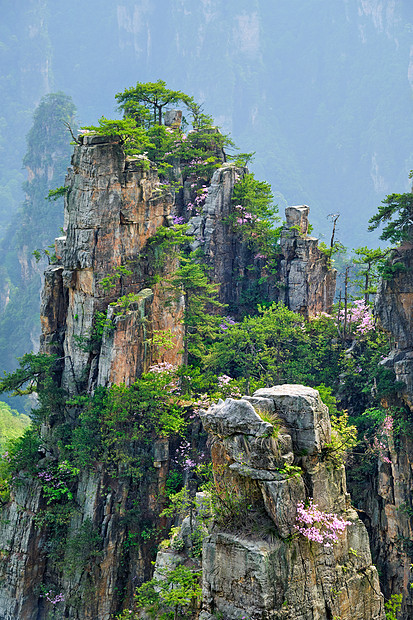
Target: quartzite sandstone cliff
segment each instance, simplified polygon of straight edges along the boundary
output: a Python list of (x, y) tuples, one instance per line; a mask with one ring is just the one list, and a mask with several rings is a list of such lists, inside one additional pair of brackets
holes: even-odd
[(393, 593), (403, 593), (403, 603), (400, 620), (410, 620), (413, 614), (412, 566), (413, 560), (413, 516), (412, 499), (413, 477), (412, 471), (413, 455), (413, 444), (411, 432), (411, 418), (413, 411), (413, 247), (411, 242), (406, 242), (392, 252), (389, 263), (397, 269), (392, 276), (381, 281), (375, 304), (375, 311), (385, 330), (389, 333), (393, 346), (390, 356), (381, 362), (386, 366), (393, 367), (398, 381), (402, 382), (398, 401), (382, 403), (386, 407), (392, 405), (404, 409), (403, 417), (405, 431), (398, 434), (397, 442), (389, 436), (389, 463), (381, 457), (378, 458), (377, 469), (365, 479), (363, 499), (359, 507), (363, 509), (363, 517), (369, 530), (373, 557), (380, 570), (382, 590), (387, 598)]
[[(209, 620), (218, 617), (235, 620), (245, 617), (251, 620), (332, 620), (385, 620), (384, 607), (376, 568), (372, 565), (367, 530), (352, 507), (346, 489), (345, 469), (326, 458), (324, 449), (331, 440), (331, 429), (328, 411), (316, 390), (299, 385), (283, 385), (259, 390), (252, 396), (238, 400), (228, 399), (201, 413), (203, 424), (212, 437), (212, 461), (218, 493), (226, 499), (229, 493), (249, 507), (242, 522), (236, 508), (232, 518), (228, 511), (225, 518), (213, 524), (203, 542), (202, 559), (203, 598), (200, 619)], [(337, 544), (330, 546), (308, 540), (296, 531), (297, 504), (311, 498), (323, 512), (334, 513), (350, 522)], [(179, 554), (173, 551), (158, 552), (157, 569), (187, 562), (188, 523), (185, 519), (180, 533), (185, 549)], [(258, 413), (270, 414), (280, 429), (274, 438), (273, 424), (263, 421)], [(293, 461), (296, 469), (293, 474), (291, 468)], [(201, 505), (205, 511), (206, 497)]]
[[(160, 182), (155, 169), (146, 159), (127, 159), (119, 142), (98, 136), (84, 136), (75, 150), (67, 180), (68, 190), (65, 209), (66, 236), (56, 239), (57, 263), (47, 268), (42, 299), (41, 351), (57, 354), (59, 361), (56, 380), (73, 397), (85, 391), (91, 393), (97, 386), (123, 382), (130, 385), (154, 360), (150, 340), (155, 331), (171, 329), (175, 347), (164, 354), (163, 361), (180, 363), (182, 343), (182, 301), (166, 304), (166, 294), (161, 282), (153, 285), (153, 266), (147, 258), (147, 242), (161, 226), (171, 225), (171, 214), (180, 215), (184, 212), (187, 188), (177, 197)], [(50, 559), (50, 527), (42, 517), (47, 506), (39, 485), (27, 481), (23, 475), (11, 502), (3, 510), (0, 531), (1, 564), (0, 615), (1, 620), (44, 620), (54, 607), (41, 592), (44, 585), (65, 596), (58, 612), (70, 619), (108, 620), (131, 595), (136, 585), (151, 575), (151, 543), (142, 538), (130, 544), (128, 520), (133, 511), (139, 510), (142, 527), (158, 528), (162, 494), (169, 463), (168, 440), (153, 441), (147, 456), (152, 465), (138, 485), (125, 479), (120, 471), (110, 476), (101, 463), (96, 463), (92, 470), (80, 472), (75, 494), (76, 512), (70, 515), (67, 528), (74, 536), (90, 527), (100, 538), (99, 561), (56, 571)], [(315, 240), (307, 237), (307, 208), (294, 208), (289, 212), (282, 243), (283, 265), (276, 285), (266, 284), (269, 299), (287, 299), (294, 309), (309, 314), (328, 309), (332, 299), (333, 277), (323, 254), (317, 250)], [(242, 276), (251, 257), (225, 219), (231, 208), (231, 194), (236, 178), (244, 170), (225, 165), (214, 173), (203, 213), (190, 221), (193, 232), (204, 241), (206, 259), (212, 268), (212, 279), (223, 283), (220, 298), (227, 303), (237, 303), (241, 286), (234, 283), (237, 276)], [(43, 428), (44, 454), (38, 458), (55, 459), (58, 454), (58, 438), (62, 423), (52, 417)], [(98, 312), (106, 312), (110, 303), (109, 312), (114, 314), (114, 328), (104, 333), (102, 342), (92, 339)], [(104, 289), (102, 280), (124, 266), (131, 266), (132, 273), (113, 278), (114, 288)], [(117, 308), (116, 301), (128, 294), (134, 295), (126, 308)], [(73, 406), (63, 424), (72, 424), (78, 410)], [(300, 286), (299, 273), (310, 274), (309, 285)], [(169, 261), (164, 276), (174, 269), (174, 261)], [(297, 216), (300, 220), (300, 229), (290, 227)]]

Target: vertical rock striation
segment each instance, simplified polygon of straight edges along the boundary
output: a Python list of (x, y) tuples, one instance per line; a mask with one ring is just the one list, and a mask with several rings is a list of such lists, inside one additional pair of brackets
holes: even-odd
[[(279, 268), (277, 274), (269, 276), (254, 254), (240, 238), (238, 234), (233, 234), (229, 220), (233, 207), (231, 198), (235, 182), (248, 171), (244, 168), (238, 168), (230, 164), (226, 164), (214, 173), (202, 213), (190, 220), (191, 230), (195, 238), (193, 249), (202, 248), (208, 265), (211, 269), (210, 276), (213, 281), (220, 284), (220, 301), (235, 309), (243, 304), (246, 295), (254, 286), (258, 287), (258, 298), (270, 301), (281, 301), (291, 310), (308, 316), (331, 311), (335, 293), (336, 279), (336, 271), (330, 267), (328, 258), (318, 247), (318, 240), (308, 235), (308, 223), (309, 206), (293, 206), (286, 209), (286, 221), (282, 229), (279, 250)], [(258, 272), (251, 276), (253, 265), (257, 267)], [(186, 187), (186, 197), (189, 201), (189, 187)]]
[(375, 311), (380, 320), (383, 327), (392, 337), (394, 344), (394, 348), (389, 357), (383, 363), (393, 367), (398, 381), (403, 382), (405, 386), (402, 393), (402, 398), (411, 410), (413, 410), (413, 275), (413, 242), (405, 242), (403, 245), (394, 250), (390, 261), (393, 268), (401, 267), (391, 279), (382, 279), (375, 304)]
[(393, 592), (403, 594), (401, 620), (409, 620), (413, 614), (413, 592), (410, 586), (411, 580), (411, 566), (413, 562), (413, 515), (412, 500), (413, 476), (412, 472), (413, 454), (413, 444), (409, 421), (413, 411), (413, 244), (406, 241), (403, 245), (393, 250), (389, 265), (395, 269), (392, 277), (381, 281), (375, 303), (375, 312), (384, 328), (389, 334), (393, 342), (393, 349), (388, 357), (381, 363), (394, 368), (396, 379), (404, 384), (399, 393), (400, 401), (392, 404), (406, 408), (406, 427), (402, 428), (396, 446), (391, 433), (389, 439), (390, 463), (379, 457), (373, 476), (369, 476), (360, 506), (364, 512), (364, 517), (370, 533), (373, 557), (380, 569), (382, 589), (386, 597), (390, 597)]
[[(171, 214), (183, 210), (183, 205), (175, 204), (175, 196), (159, 179), (155, 167), (145, 158), (127, 159), (119, 141), (101, 136), (83, 136), (74, 153), (66, 184), (68, 188), (65, 203), (65, 235), (55, 241), (57, 261), (46, 270), (41, 313), (41, 352), (57, 355), (56, 382), (71, 397), (92, 393), (100, 386), (133, 383), (154, 361), (150, 341), (155, 332), (170, 330), (174, 347), (162, 354), (162, 361), (180, 364), (183, 340), (182, 301), (170, 300), (156, 273), (148, 243), (160, 227), (172, 224)], [(59, 604), (59, 613), (73, 620), (109, 620), (132, 595), (135, 586), (151, 576), (151, 544), (144, 537), (130, 538), (130, 519), (139, 519), (138, 531), (159, 529), (162, 492), (169, 466), (169, 445), (166, 439), (158, 439), (142, 449), (142, 459), (148, 463), (138, 481), (126, 478), (119, 463), (117, 471), (109, 471), (99, 462), (79, 473), (74, 492), (75, 510), (48, 522), (50, 511), (39, 484), (22, 476), (19, 488), (3, 510), (0, 537), (3, 561), (0, 567), (0, 620), (44, 620), (52, 613), (53, 605), (44, 594), (45, 589), (65, 598)], [(203, 214), (191, 220), (193, 235), (203, 238), (206, 261), (211, 268), (212, 279), (221, 283), (221, 299), (226, 303), (238, 303), (243, 292), (236, 276), (245, 272), (252, 253), (230, 229), (226, 219), (231, 210), (231, 195), (239, 169), (225, 165), (214, 173)], [(303, 498), (303, 484), (279, 479), (273, 472), (271, 463), (291, 463), (294, 433), (285, 433), (286, 454), (269, 458), (258, 429), (254, 446), (261, 455), (261, 466), (271, 471), (270, 477), (256, 483), (263, 492), (269, 512), (287, 497)], [(45, 454), (39, 455), (39, 464), (56, 463), (66, 427), (74, 427), (79, 412), (74, 404), (67, 407), (64, 421), (52, 414), (42, 428)], [(330, 270), (315, 249), (316, 242), (299, 237), (294, 245), (313, 249), (301, 252), (299, 274), (316, 273), (325, 280)], [(300, 299), (300, 311), (311, 313), (329, 308), (318, 304), (314, 277)], [(68, 532), (68, 543), (59, 565), (53, 564), (52, 540), (57, 541), (60, 526)], [(278, 520), (282, 535), (292, 530), (289, 508)], [(270, 283), (267, 287), (268, 300), (280, 299), (279, 287)], [(297, 252), (290, 247), (284, 261), (297, 260)], [(173, 258), (164, 268), (165, 277), (175, 269)], [(98, 551), (93, 546), (94, 536), (99, 538)], [(345, 484), (340, 473), (335, 486)], [(324, 421), (319, 430), (329, 434)], [(84, 561), (76, 562), (76, 554), (81, 553)], [(253, 405), (243, 400), (251, 412)], [(250, 280), (246, 278), (243, 285), (248, 287)], [(292, 279), (286, 274), (285, 285)]]
[[(146, 284), (151, 267), (141, 259), (146, 243), (167, 220), (173, 205), (173, 196), (160, 182), (155, 168), (145, 158), (127, 159), (120, 144), (101, 136), (84, 136), (82, 146), (76, 147), (67, 181), (69, 189), (66, 203), (65, 216), (66, 236), (56, 240), (56, 251), (61, 264), (49, 268), (45, 276), (54, 285), (45, 287), (42, 302), (42, 317), (43, 329), (41, 343), (43, 352), (56, 352), (63, 358), (62, 385), (71, 392), (79, 391), (85, 384), (91, 389), (97, 384), (122, 383), (131, 384), (151, 362), (147, 341), (152, 331), (160, 329), (171, 329), (175, 340), (175, 348), (165, 354), (167, 361), (179, 363), (179, 351), (182, 346), (182, 334), (179, 323), (180, 308), (173, 305), (170, 309), (164, 305), (165, 296), (159, 284), (149, 291)], [(96, 312), (106, 312), (109, 304), (126, 295), (134, 295), (126, 310), (109, 307), (109, 318), (114, 318), (115, 328), (104, 332), (102, 346), (91, 343), (96, 323)], [(52, 318), (62, 299), (66, 299), (62, 332)], [(109, 292), (101, 283), (108, 276), (113, 278)], [(115, 276), (116, 270), (123, 267), (129, 270), (130, 274)]]
[(331, 312), (334, 299), (336, 282), (336, 271), (330, 268), (328, 258), (318, 247), (318, 240), (308, 235), (309, 224), (308, 219), (309, 207), (305, 206), (292, 206), (286, 208), (286, 222), (281, 233), (281, 249), (283, 257), (281, 264), (281, 280), (283, 284), (283, 295), (281, 299), (290, 310), (302, 313), (307, 316), (323, 312)]
[[(262, 506), (261, 521), (241, 527), (227, 517), (227, 522), (215, 527), (203, 543), (203, 620), (221, 616), (228, 620), (237, 620), (244, 616), (256, 620), (284, 619), (315, 620), (384, 620), (383, 599), (380, 592), (377, 572), (371, 560), (367, 531), (350, 504), (346, 486), (344, 465), (338, 466), (326, 458), (326, 444), (332, 439), (328, 411), (321, 401), (316, 390), (298, 385), (284, 385), (258, 390), (253, 396), (237, 401), (230, 399), (213, 406), (201, 416), (204, 426), (213, 437), (212, 454), (215, 479), (219, 493), (228, 488), (243, 501), (255, 508)], [(340, 536), (338, 544), (328, 545), (310, 541), (296, 531), (297, 504), (310, 498), (323, 510), (351, 522)], [(278, 435), (274, 437), (273, 425), (262, 420), (259, 414), (265, 412), (279, 427)], [(297, 469), (292, 470), (293, 460)]]
[[(156, 170), (144, 159), (127, 160), (119, 142), (103, 137), (83, 137), (83, 145), (76, 146), (67, 180), (68, 189), (65, 210), (66, 236), (56, 239), (57, 263), (47, 268), (42, 298), (42, 323), (41, 352), (57, 354), (59, 362), (58, 379), (70, 397), (85, 391), (91, 393), (98, 386), (134, 382), (153, 360), (149, 342), (154, 331), (170, 329), (175, 346), (164, 354), (163, 360), (178, 365), (182, 345), (181, 308), (179, 303), (165, 304), (165, 293), (159, 283), (148, 289), (147, 282), (153, 275), (153, 268), (146, 259), (146, 243), (167, 220), (173, 206), (173, 195), (160, 184)], [(4, 561), (0, 569), (4, 587), (0, 589), (0, 619), (5, 620), (46, 618), (54, 607), (42, 593), (42, 587), (64, 595), (64, 602), (59, 603), (63, 616), (74, 619), (107, 620), (118, 610), (124, 597), (131, 596), (135, 583), (149, 577), (151, 569), (150, 543), (130, 544), (128, 524), (138, 505), (142, 522), (153, 528), (159, 516), (158, 496), (163, 487), (168, 467), (168, 443), (161, 439), (149, 447), (147, 458), (157, 466), (149, 469), (138, 485), (123, 475), (121, 469), (116, 474), (107, 472), (101, 463), (80, 473), (74, 500), (77, 509), (66, 516), (68, 539), (86, 547), (95, 536), (99, 536), (99, 551), (92, 549), (90, 553), (98, 553), (99, 561), (86, 566), (73, 560), (69, 545), (60, 571), (51, 562), (51, 530), (46, 518), (48, 507), (39, 486), (23, 477), (18, 491), (3, 511), (0, 538)], [(47, 452), (46, 459), (55, 460), (58, 453), (57, 438), (59, 424), (52, 417), (50, 422), (43, 427), (43, 438)], [(111, 328), (104, 331), (100, 339), (95, 336), (99, 312), (111, 322)], [(110, 276), (112, 286), (105, 289), (101, 281)], [(65, 423), (73, 424), (74, 407)]]

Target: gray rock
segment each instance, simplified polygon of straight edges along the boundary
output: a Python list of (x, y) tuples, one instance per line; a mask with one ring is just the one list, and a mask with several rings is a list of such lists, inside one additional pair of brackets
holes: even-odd
[(205, 429), (221, 438), (223, 438), (241, 433), (252, 437), (261, 438), (270, 436), (274, 427), (260, 418), (251, 404), (244, 400), (238, 401), (228, 397), (223, 404), (217, 405), (213, 405), (207, 412), (201, 413), (201, 418)]
[(182, 111), (177, 109), (169, 109), (171, 110), (167, 110), (164, 114), (164, 125), (167, 126), (175, 128), (179, 128), (181, 126), (182, 118)]
[(273, 521), (281, 538), (286, 538), (296, 532), (294, 526), (296, 522), (297, 509), (297, 505), (300, 501), (305, 502), (306, 496), (305, 487), (302, 477), (298, 476), (282, 480), (272, 481), (259, 480), (259, 483), (267, 512)]
[(306, 205), (299, 206), (290, 206), (285, 209), (286, 221), (286, 226), (291, 230), (293, 226), (297, 228), (291, 232), (297, 235), (302, 234), (306, 235), (308, 230), (308, 223), (309, 207)]
[(273, 400), (276, 414), (284, 421), (291, 434), (295, 451), (307, 455), (313, 455), (319, 453), (324, 445), (331, 441), (331, 428), (327, 406), (323, 404), (317, 391), (311, 388), (298, 385), (291, 385), (287, 384), (268, 388), (259, 389), (253, 396)]
[[(355, 563), (349, 555), (344, 541), (342, 551), (322, 548), (312, 550), (306, 542), (296, 538), (288, 544), (279, 540), (268, 542), (220, 532), (216, 532), (205, 539), (203, 551), (203, 618), (209, 619), (213, 613), (228, 620), (238, 620), (243, 617), (253, 620), (328, 620), (335, 617), (345, 620), (385, 620), (383, 599), (379, 592), (378, 573), (372, 565), (367, 545), (366, 556), (362, 550)], [(366, 545), (367, 539), (360, 540), (361, 544)], [(354, 536), (351, 541), (356, 544)]]

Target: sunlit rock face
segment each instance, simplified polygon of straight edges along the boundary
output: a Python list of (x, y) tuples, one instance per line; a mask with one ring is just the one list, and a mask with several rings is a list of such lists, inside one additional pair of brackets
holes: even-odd
[[(160, 280), (148, 247), (161, 226), (173, 226), (173, 216), (182, 214), (187, 187), (177, 196), (160, 180), (154, 166), (145, 158), (126, 158), (120, 142), (101, 136), (82, 136), (75, 149), (66, 183), (64, 235), (55, 240), (57, 262), (46, 269), (41, 308), (41, 352), (57, 354), (56, 379), (72, 398), (81, 393), (92, 394), (98, 387), (132, 383), (157, 360), (150, 340), (156, 332), (169, 332), (173, 346), (163, 352), (162, 361), (175, 365), (181, 364), (183, 344), (183, 299), (176, 295), (172, 300), (164, 281), (178, 266), (173, 256), (165, 263)], [(142, 539), (130, 546), (128, 522), (138, 510), (141, 524), (156, 531), (161, 527), (160, 504), (170, 461), (168, 440), (160, 438), (145, 448), (144, 456), (150, 463), (139, 482), (126, 481), (121, 470), (108, 473), (101, 462), (79, 473), (73, 498), (78, 510), (66, 517), (69, 537), (90, 530), (99, 533), (99, 561), (83, 569), (81, 564), (57, 571), (50, 557), (51, 529), (41, 518), (48, 504), (33, 480), (26, 479), (2, 514), (0, 537), (3, 560), (0, 567), (0, 620), (47, 618), (54, 606), (42, 593), (41, 584), (52, 584), (54, 593), (65, 598), (59, 602), (59, 613), (72, 620), (108, 620), (132, 597), (135, 585), (151, 577), (152, 544)], [(238, 277), (246, 273), (252, 253), (231, 229), (226, 219), (231, 210), (234, 183), (245, 170), (224, 164), (213, 176), (205, 206), (198, 219), (189, 219), (195, 242), (201, 236), (211, 279), (221, 285), (220, 298), (225, 303), (237, 303), (241, 295), (252, 283), (248, 276), (241, 287)], [(275, 468), (293, 463), (298, 430), (280, 432), (278, 444), (261, 434), (271, 426), (257, 419), (254, 403), (242, 402), (256, 424), (256, 434), (247, 439), (254, 448), (250, 461), (245, 458), (268, 519), (274, 520), (282, 537), (293, 534), (294, 503), (305, 496), (303, 481), (280, 477)], [(294, 227), (286, 247), (285, 264), (299, 260), (301, 268), (294, 270), (305, 278), (311, 273), (319, 274), (300, 289), (299, 310), (305, 313), (328, 310), (328, 303), (319, 305), (316, 281), (330, 277), (328, 265), (317, 252), (316, 241), (295, 235)], [(307, 393), (304, 419), (306, 438), (303, 444), (312, 463), (330, 429), (324, 416), (315, 425), (311, 402), (316, 396)], [(48, 458), (58, 459), (61, 424), (75, 425), (80, 410), (74, 405), (67, 408), (67, 420), (56, 420), (52, 414), (42, 430)], [(321, 485), (344, 486), (342, 470), (319, 478)], [(280, 288), (270, 281), (261, 291), (265, 300), (280, 300)], [(106, 316), (111, 326), (97, 337), (96, 325)], [(274, 394), (255, 395), (256, 399), (273, 408)], [(287, 273), (286, 286), (294, 279)], [(217, 442), (214, 459), (220, 454)]]
[[(331, 438), (330, 422), (327, 409), (322, 403), (316, 390), (298, 385), (284, 385), (259, 390), (251, 397), (218, 403), (202, 414), (203, 425), (213, 438), (212, 452), (215, 481), (221, 491), (231, 488), (234, 494), (251, 506), (255, 514), (255, 525), (246, 523), (244, 528), (230, 519), (224, 527), (215, 527), (203, 543), (203, 609), (200, 618), (210, 620), (220, 614), (228, 620), (235, 620), (244, 616), (256, 620), (273, 619), (328, 620), (335, 617), (345, 620), (384, 620), (385, 614), (376, 568), (372, 565), (367, 531), (350, 504), (347, 492), (344, 466), (329, 462), (325, 449)], [(297, 506), (311, 498), (323, 512), (333, 513), (350, 523), (339, 535), (337, 543), (330, 545), (309, 540), (297, 532)], [(257, 515), (261, 508), (261, 522)]]
[[(161, 185), (155, 168), (145, 158), (127, 159), (119, 143), (100, 136), (84, 136), (82, 145), (76, 147), (67, 181), (69, 187), (65, 211), (66, 236), (56, 240), (56, 253), (59, 258), (59, 267), (52, 266), (47, 274), (48, 281), (53, 279), (58, 290), (62, 289), (66, 304), (64, 324), (64, 332), (58, 334), (56, 322), (47, 317), (56, 315), (56, 299), (61, 304), (62, 295), (51, 288), (45, 288), (41, 313), (43, 322), (42, 349), (61, 353), (65, 360), (62, 377), (62, 385), (71, 391), (76, 383), (87, 384), (90, 390), (97, 384), (122, 383), (131, 384), (151, 363), (150, 350), (147, 343), (153, 330), (170, 329), (175, 341), (174, 347), (165, 354), (165, 361), (179, 364), (182, 345), (182, 331), (180, 325), (181, 309), (178, 304), (165, 305), (165, 293), (158, 284), (149, 291), (146, 283), (150, 268), (141, 257), (146, 243), (166, 221), (172, 210), (173, 196), (167, 188)], [(106, 311), (109, 303), (114, 303), (118, 298), (131, 294), (135, 297), (126, 310), (110, 308), (115, 327), (104, 333), (101, 346), (88, 347), (96, 321), (96, 312)], [(120, 266), (131, 272), (114, 279), (109, 290), (101, 283), (107, 276), (111, 277)]]

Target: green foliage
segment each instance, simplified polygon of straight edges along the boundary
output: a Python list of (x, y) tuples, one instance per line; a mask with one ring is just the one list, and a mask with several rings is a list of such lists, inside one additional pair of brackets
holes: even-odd
[(137, 125), (136, 121), (132, 118), (126, 118), (119, 120), (111, 120), (104, 117), (100, 117), (98, 126), (88, 126), (81, 128), (85, 131), (111, 137), (119, 137), (120, 143), (124, 146), (125, 154), (133, 156), (145, 154), (149, 148), (154, 148), (154, 144), (151, 141), (146, 131), (141, 127)]
[(380, 364), (383, 359), (389, 352), (389, 345), (387, 335), (379, 329), (374, 329), (356, 341), (350, 351), (343, 357), (341, 369), (341, 380), (338, 392), (339, 397), (346, 402), (346, 406), (352, 411), (352, 415), (360, 415), (371, 403), (373, 398), (378, 399), (394, 395), (401, 386), (395, 379), (394, 371)]
[(158, 569), (159, 578), (153, 579), (145, 583), (136, 590), (134, 610), (126, 610), (118, 616), (118, 620), (137, 619), (140, 615), (139, 610), (143, 610), (152, 618), (163, 620), (183, 620), (191, 617), (202, 594), (202, 590), (199, 583), (201, 572), (179, 564), (178, 567)]
[(279, 253), (279, 244), (280, 228), (275, 228), (275, 224), (279, 221), (277, 207), (273, 202), (273, 197), (270, 185), (265, 182), (257, 181), (252, 173), (243, 175), (235, 184), (232, 196), (233, 211), (229, 219), (234, 229), (238, 231), (251, 250), (256, 253), (255, 259), (262, 259), (272, 269), (277, 268), (277, 260)]
[(43, 534), (45, 537), (45, 552), (47, 553), (49, 564), (58, 570), (61, 570), (65, 552), (69, 525), (77, 510), (74, 502), (51, 503), (45, 510), (38, 511), (34, 517), (34, 522), (38, 528), (43, 530)]
[(280, 420), (277, 415), (268, 411), (262, 410), (256, 408), (256, 412), (263, 421), (268, 423), (272, 425), (273, 427), (271, 434), (272, 438), (277, 438), (279, 433), (280, 425)]
[(69, 186), (62, 186), (55, 189), (53, 189), (49, 190), (48, 194), (46, 197), (47, 200), (51, 200), (55, 201), (59, 199), (60, 198), (65, 197), (69, 190)]
[(167, 265), (171, 265), (173, 261), (179, 259), (183, 248), (187, 247), (193, 238), (187, 234), (188, 227), (187, 223), (170, 227), (160, 226), (156, 232), (148, 241), (145, 257), (154, 273), (153, 279), (155, 283), (160, 280)]
[(398, 244), (405, 240), (411, 238), (413, 227), (413, 193), (406, 193), (402, 194), (389, 194), (378, 208), (378, 212), (369, 220), (370, 224), (368, 230), (371, 231), (388, 222), (384, 227), (380, 239), (387, 240), (394, 244)]
[(236, 166), (240, 167), (244, 167), (248, 166), (248, 164), (254, 160), (255, 152), (254, 150), (254, 152), (246, 153), (237, 153), (229, 158)]
[(336, 263), (333, 257), (343, 254), (347, 251), (344, 245), (338, 241), (334, 242), (332, 246), (328, 247), (322, 240), (318, 244), (318, 248), (329, 260), (329, 266), (331, 262), (334, 266)]
[[(105, 334), (107, 334), (115, 329), (113, 318), (108, 318), (107, 312), (102, 312), (96, 311), (94, 315), (94, 319), (92, 328), (87, 336), (73, 335), (73, 340), (82, 351), (87, 352), (92, 352), (99, 347)], [(124, 313), (129, 307), (133, 300), (126, 295), (125, 298), (120, 298), (120, 307), (119, 311), (114, 313), (114, 316)], [(78, 321), (78, 316), (74, 315), (74, 320)], [(109, 305), (117, 305), (117, 302), (115, 302)]]
[(4, 450), (9, 440), (16, 439), (21, 436), (22, 436), (26, 428), (30, 425), (31, 421), (28, 416), (10, 408), (10, 406), (5, 403), (0, 401), (0, 450)]
[(386, 263), (385, 258), (389, 251), (380, 248), (374, 249), (370, 249), (365, 246), (353, 250), (356, 256), (353, 261), (357, 267), (356, 276), (353, 280), (353, 284), (357, 286), (360, 293), (364, 298), (365, 302), (369, 303), (370, 295), (375, 294), (377, 290), (378, 281)]
[(232, 377), (261, 380), (267, 385), (274, 385), (282, 383), (302, 383), (308, 385), (317, 385), (322, 378), (326, 384), (334, 384), (341, 355), (340, 347), (332, 341), (336, 334), (334, 323), (331, 318), (323, 317), (307, 322), (301, 316), (290, 311), (281, 303), (275, 303), (268, 308), (259, 307), (259, 316), (247, 316), (241, 323), (228, 327), (212, 345), (205, 361), (206, 367), (219, 374), (226, 372)]
[(393, 594), (390, 598), (385, 604), (385, 608), (386, 610), (385, 614), (386, 616), (386, 620), (397, 620), (397, 616), (399, 611), (401, 611), (402, 600), (403, 598), (402, 594)]
[(328, 461), (332, 462), (336, 466), (340, 466), (343, 462), (347, 454), (357, 443), (357, 427), (349, 424), (349, 415), (347, 410), (339, 411), (337, 407), (337, 400), (333, 394), (332, 388), (324, 385), (316, 386), (316, 387), (324, 404), (328, 407), (330, 416), (332, 433), (331, 442), (323, 447), (323, 458)]
[(36, 475), (42, 487), (43, 495), (46, 499), (47, 504), (58, 502), (63, 499), (73, 500), (73, 488), (80, 470), (70, 464), (66, 461), (57, 462), (53, 461), (48, 463), (44, 466), (39, 468)]
[(10, 501), (10, 488), (20, 483), (20, 476), (25, 476), (29, 475), (33, 476), (37, 473), (36, 466), (39, 456), (38, 452), (40, 445), (40, 441), (36, 429), (28, 426), (21, 436), (9, 440), (5, 450), (0, 459), (0, 501), (3, 503)]
[(183, 412), (177, 398), (169, 392), (168, 386), (171, 382), (171, 376), (167, 373), (159, 373), (151, 372), (143, 376), (129, 387), (122, 385), (115, 385), (110, 388), (98, 387), (92, 397), (80, 397), (71, 402), (81, 407), (78, 424), (74, 430), (71, 444), (66, 446), (74, 462), (80, 467), (92, 467), (95, 461), (103, 461), (110, 471), (117, 471), (120, 466), (125, 474), (141, 478), (150, 463), (146, 458), (149, 452), (148, 448), (156, 437), (166, 437), (183, 434), (185, 427)]
[(273, 224), (280, 219), (277, 216), (278, 211), (277, 207), (273, 203), (273, 196), (270, 185), (268, 183), (256, 180), (253, 173), (247, 173), (235, 183), (232, 198), (234, 204), (240, 204), (249, 212), (260, 218), (266, 219), (269, 223)]
[(57, 414), (63, 410), (65, 402), (65, 394), (63, 390), (57, 386), (55, 379), (58, 368), (58, 361), (55, 355), (27, 353), (18, 359), (20, 367), (11, 373), (4, 373), (4, 377), (0, 383), (0, 393), (6, 392), (10, 392), (14, 395), (30, 394), (36, 392), (38, 396), (39, 406), (32, 411), (32, 417), (34, 421), (39, 422), (48, 418), (52, 413)]
[(179, 91), (174, 91), (166, 88), (166, 83), (160, 79), (155, 82), (149, 82), (145, 83), (137, 82), (136, 87), (127, 88), (121, 93), (117, 93), (115, 97), (119, 104), (119, 108), (124, 111), (125, 116), (133, 118), (142, 127), (153, 124), (161, 125), (163, 110), (166, 106), (180, 102), (187, 104), (192, 103), (192, 98)]
[(265, 511), (261, 499), (258, 494), (253, 496), (244, 489), (234, 483), (232, 477), (227, 475), (226, 468), (227, 467), (223, 466), (219, 468), (215, 468), (214, 474), (215, 480), (205, 484), (203, 488), (208, 495), (211, 515), (209, 517), (209, 521), (224, 531), (257, 533), (262, 530), (263, 525), (265, 522)]
[[(141, 297), (139, 293), (129, 293), (120, 297), (115, 301), (110, 303), (110, 306), (116, 308), (116, 311), (114, 312), (114, 316), (121, 316), (127, 313), (133, 304), (139, 301)], [(112, 322), (107, 321), (108, 324)]]
[(166, 480), (165, 485), (165, 492), (168, 497), (176, 496), (175, 495), (181, 487), (182, 489), (183, 481), (183, 477), (181, 472), (175, 471), (170, 471)]
[(109, 275), (105, 277), (100, 281), (100, 285), (105, 291), (109, 291), (116, 288), (118, 282), (122, 283), (122, 278), (128, 277), (132, 275), (133, 271), (124, 265), (114, 266), (113, 269), (114, 273)]
[(214, 307), (216, 308), (224, 306), (217, 299), (219, 285), (210, 283), (206, 273), (206, 266), (199, 262), (198, 253), (192, 253), (188, 256), (181, 256), (179, 268), (169, 278), (167, 286), (178, 302), (181, 295), (184, 297), (184, 314), (183, 318), (184, 330), (184, 356), (183, 361), (184, 365), (188, 365), (189, 353), (196, 359), (203, 355), (203, 340), (211, 329), (220, 320), (207, 312), (208, 308)]
[(278, 469), (278, 472), (284, 475), (287, 479), (290, 478), (298, 478), (302, 476), (303, 472), (302, 468), (298, 466), (292, 465), (286, 463), (282, 468)]
[(32, 254), (34, 257), (37, 263), (38, 263), (43, 259), (41, 258), (46, 258), (49, 265), (51, 264), (55, 264), (57, 262), (57, 258), (55, 252), (50, 250), (54, 250), (55, 245), (51, 245), (46, 248), (42, 249), (37, 249), (33, 250)]

